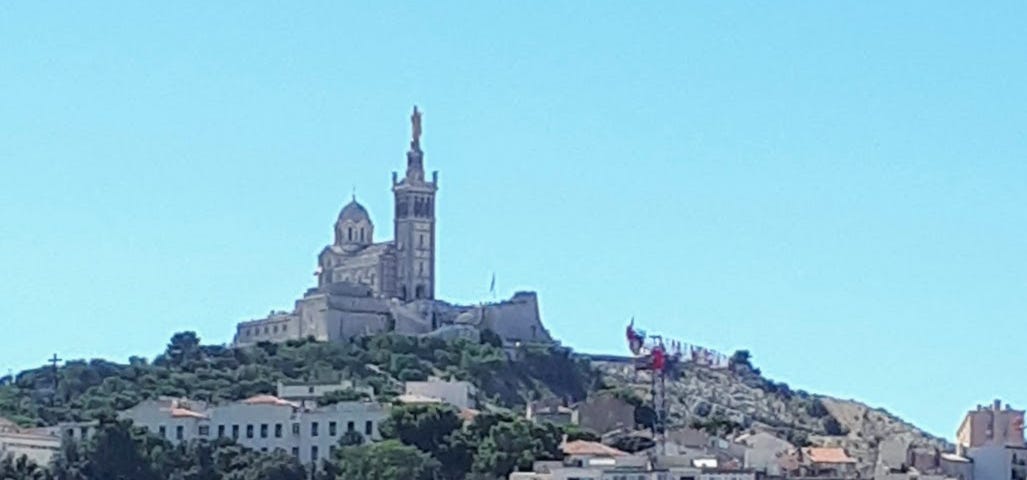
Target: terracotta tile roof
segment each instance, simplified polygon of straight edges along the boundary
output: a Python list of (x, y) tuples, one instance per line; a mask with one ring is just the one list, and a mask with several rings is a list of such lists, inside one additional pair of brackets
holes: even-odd
[(464, 408), (459, 412), (458, 417), (465, 422), (470, 422), (474, 420), (481, 412), (478, 410), (468, 408)]
[(287, 406), (297, 408), (298, 404), (281, 399), (271, 395), (257, 395), (241, 401), (242, 403), (250, 405), (264, 405)]
[(856, 461), (847, 455), (843, 448), (833, 447), (809, 447), (803, 449), (803, 453), (811, 463), (826, 463), (843, 464), (856, 463)]
[(564, 455), (582, 455), (605, 456), (627, 456), (628, 454), (624, 452), (600, 443), (580, 440), (568, 442), (563, 444), (562, 448)]
[(208, 419), (207, 415), (197, 412), (183, 408), (171, 408), (170, 411), (171, 416), (175, 418), (187, 418)]

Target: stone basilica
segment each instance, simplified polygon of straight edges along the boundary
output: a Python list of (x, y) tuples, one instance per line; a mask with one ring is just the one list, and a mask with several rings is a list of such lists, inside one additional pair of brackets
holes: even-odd
[(367, 210), (354, 199), (342, 209), (335, 225), (334, 243), (326, 247), (319, 256), (318, 278), (320, 287), (339, 282), (348, 282), (369, 286), (374, 296), (386, 298), (397, 298), (405, 301), (434, 298), (435, 244), (435, 222), (434, 207), (438, 175), (433, 171), (431, 182), (425, 180), (422, 151), (420, 147), (421, 119), (420, 112), (415, 107), (412, 117), (413, 135), (407, 155), (406, 175), (399, 181), (394, 171), (392, 180), (395, 203), (394, 226), (396, 240), (377, 243), (373, 242), (374, 225)]
[(406, 171), (402, 179), (393, 171), (392, 188), (394, 195), (394, 241), (374, 242), (374, 224), (367, 209), (353, 198), (341, 211), (334, 225), (334, 241), (320, 252), (316, 273), (318, 286), (310, 289), (296, 302), (293, 311), (273, 311), (265, 318), (243, 322), (237, 325), (234, 344), (240, 346), (312, 337), (321, 341), (345, 341), (357, 336), (388, 332), (405, 334), (476, 338), (481, 330), (488, 329), (497, 333), (509, 344), (553, 341), (541, 323), (536, 293), (519, 291), (510, 300), (473, 306), (454, 305), (435, 299), (436, 231), (435, 203), (439, 175), (433, 171), (430, 180), (425, 179), (424, 154), (421, 148), (421, 114), (415, 106), (411, 118), (412, 136), (406, 158)]

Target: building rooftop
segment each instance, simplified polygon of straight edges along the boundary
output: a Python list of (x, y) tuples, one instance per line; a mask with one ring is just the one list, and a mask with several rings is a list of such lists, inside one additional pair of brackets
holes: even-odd
[(287, 401), (271, 395), (257, 395), (241, 401), (243, 403), (249, 405), (264, 405), (287, 406), (295, 408), (299, 408), (299, 405), (293, 402)]
[(187, 418), (206, 419), (209, 417), (202, 413), (193, 411), (185, 408), (174, 407), (170, 409), (170, 413), (173, 418)]
[(600, 443), (580, 440), (563, 443), (562, 450), (565, 455), (582, 455), (605, 456), (627, 456), (627, 453)]
[(438, 404), (443, 403), (441, 399), (418, 394), (404, 394), (396, 397), (397, 401), (406, 404)]
[(855, 464), (856, 460), (849, 457), (843, 448), (835, 447), (809, 447), (803, 449), (803, 454), (807, 457), (810, 462), (817, 463)]

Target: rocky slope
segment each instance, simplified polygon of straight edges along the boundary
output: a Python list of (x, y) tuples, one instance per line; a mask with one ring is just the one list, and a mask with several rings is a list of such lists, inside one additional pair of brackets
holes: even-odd
[[(733, 365), (730, 369), (715, 370), (694, 365), (684, 365), (679, 378), (668, 384), (670, 411), (670, 426), (700, 426), (708, 432), (728, 436), (751, 430), (771, 432), (797, 445), (843, 446), (853, 458), (858, 459), (861, 473), (870, 474), (882, 463), (893, 465), (903, 458), (907, 446), (948, 449), (948, 443), (881, 409), (875, 409), (859, 402), (791, 390), (787, 385), (767, 380), (747, 362)], [(607, 361), (593, 361), (596, 367), (610, 386), (631, 388), (644, 398), (648, 393), (650, 378), (645, 372), (635, 372), (630, 364)]]

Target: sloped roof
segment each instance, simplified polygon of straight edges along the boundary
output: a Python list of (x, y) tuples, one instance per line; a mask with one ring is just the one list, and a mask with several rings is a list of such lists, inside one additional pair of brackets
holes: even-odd
[(417, 394), (404, 394), (396, 397), (397, 401), (407, 404), (438, 404), (443, 403), (441, 399), (433, 397)]
[(14, 422), (4, 417), (0, 417), (0, 432), (8, 431), (9, 432), (16, 432), (20, 430), (20, 427)]
[(802, 449), (804, 454), (812, 463), (823, 463), (846, 464), (855, 463), (857, 461), (848, 456), (843, 448), (835, 447), (810, 447)]
[(187, 418), (206, 419), (209, 417), (207, 415), (184, 408), (176, 408), (170, 408), (170, 413), (173, 418)]
[(344, 206), (340, 212), (339, 217), (339, 221), (349, 221), (358, 222), (362, 221), (371, 222), (370, 217), (365, 207), (364, 207), (356, 200), (355, 195), (351, 202)]
[(580, 440), (568, 442), (563, 444), (562, 448), (564, 455), (582, 455), (605, 456), (627, 456), (627, 453), (600, 443)]
[(295, 408), (299, 408), (299, 405), (293, 402), (287, 401), (271, 395), (257, 395), (241, 401), (243, 403), (249, 405), (264, 405), (287, 406)]

